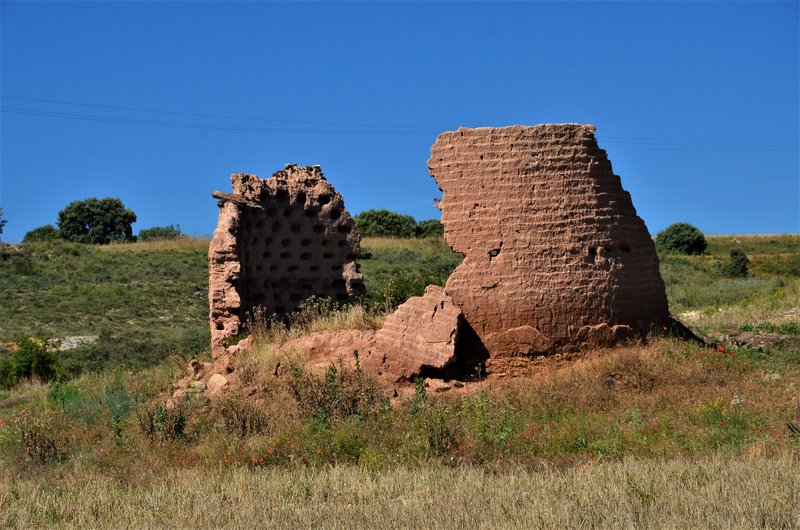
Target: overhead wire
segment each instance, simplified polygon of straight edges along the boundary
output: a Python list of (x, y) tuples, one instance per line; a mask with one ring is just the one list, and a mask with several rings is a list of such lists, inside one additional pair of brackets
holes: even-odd
[[(397, 125), (362, 124), (335, 122), (319, 122), (214, 114), (171, 111), (124, 106), (94, 104), (61, 100), (2, 95), (4, 99), (122, 111), (225, 120), (254, 121), (315, 126), (315, 128), (301, 127), (268, 127), (237, 124), (203, 123), (92, 114), (7, 106), (0, 106), (0, 111), (10, 114), (111, 123), (208, 130), (272, 133), (303, 134), (400, 135), (432, 134), (440, 132), (443, 128)], [(798, 150), (797, 142), (791, 143), (786, 142), (780, 143), (768, 140), (698, 140), (607, 136), (601, 135), (599, 139), (603, 147), (618, 149), (654, 151), (720, 152), (743, 151), (787, 151)]]

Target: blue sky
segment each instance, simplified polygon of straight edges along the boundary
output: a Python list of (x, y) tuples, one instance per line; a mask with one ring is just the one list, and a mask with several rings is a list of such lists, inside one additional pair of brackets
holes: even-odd
[(18, 242), (29, 229), (56, 221), (58, 211), (72, 201), (92, 197), (118, 197), (139, 215), (135, 229), (178, 223), (188, 233), (211, 234), (218, 211), (209, 194), (215, 189), (228, 191), (231, 172), (251, 172), (265, 178), (288, 163), (320, 164), (353, 213), (372, 208), (390, 208), (422, 219), (438, 217), (432, 200), (440, 194), (425, 165), (438, 132), (462, 127), (563, 122), (595, 123), (599, 141), (652, 233), (676, 221), (689, 221), (708, 233), (800, 233), (798, 157), (798, 2), (765, 2), (364, 3), (2, 2), (2, 102), (0, 202), (8, 222), (2, 239)]

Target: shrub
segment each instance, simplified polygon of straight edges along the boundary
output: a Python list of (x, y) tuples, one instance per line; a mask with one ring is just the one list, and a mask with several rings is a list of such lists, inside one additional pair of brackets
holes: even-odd
[(407, 215), (403, 215), (383, 209), (379, 210), (367, 210), (358, 214), (354, 218), (357, 227), (363, 236), (372, 237), (386, 237), (409, 238), (415, 236), (416, 228), (416, 222), (414, 218)]
[(684, 254), (700, 254), (704, 253), (707, 247), (707, 243), (703, 234), (699, 229), (688, 223), (675, 223), (658, 233), (656, 237), (656, 246), (659, 251), (666, 252), (674, 252)]
[(58, 225), (63, 239), (73, 242), (91, 244), (105, 244), (115, 241), (131, 241), (136, 240), (132, 234), (132, 223), (136, 221), (136, 215), (133, 211), (126, 208), (119, 198), (107, 198), (103, 199), (91, 198), (83, 201), (76, 201), (70, 204), (58, 214)]
[(730, 260), (724, 267), (723, 271), (727, 276), (736, 277), (748, 277), (748, 270), (749, 260), (744, 251), (738, 248), (735, 248), (730, 251)]
[(341, 418), (351, 416), (363, 417), (379, 410), (383, 396), (377, 382), (368, 376), (361, 370), (357, 351), (353, 351), (357, 368), (350, 369), (341, 362), (338, 366), (331, 364), (323, 377), (309, 372), (300, 367), (295, 367), (288, 383), (290, 391), (301, 411), (309, 417), (326, 424), (331, 418)]
[(5, 359), (0, 366), (0, 383), (4, 386), (10, 386), (23, 379), (37, 377), (43, 381), (50, 381), (56, 378), (61, 372), (60, 362), (57, 356), (47, 345), (44, 341), (33, 338), (21, 338), (16, 341), (16, 349), (9, 358)]
[(5, 427), (0, 433), (0, 460), (6, 460), (10, 463), (19, 465), (26, 462), (38, 465), (42, 465), (60, 458), (64, 453), (64, 427), (57, 412), (51, 410), (38, 408), (33, 410), (19, 409), (10, 418), (6, 418), (3, 423)]
[(151, 241), (177, 239), (183, 236), (179, 225), (169, 225), (164, 227), (156, 227), (140, 230), (138, 236), (138, 240), (143, 241)]
[(417, 223), (416, 228), (416, 237), (420, 238), (440, 236), (444, 235), (444, 228), (442, 223), (438, 220), (425, 220)]
[(181, 439), (185, 436), (186, 418), (181, 407), (167, 408), (159, 405), (154, 407), (141, 407), (136, 410), (136, 414), (140, 430), (151, 442), (163, 442)]
[(49, 224), (34, 229), (26, 233), (23, 239), (23, 244), (34, 242), (44, 242), (53, 241), (61, 239), (61, 232), (54, 226)]

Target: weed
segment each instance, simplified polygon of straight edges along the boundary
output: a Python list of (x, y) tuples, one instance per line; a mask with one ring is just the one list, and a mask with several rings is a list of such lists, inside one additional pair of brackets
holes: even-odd
[(154, 407), (143, 406), (136, 409), (136, 414), (140, 431), (152, 442), (157, 442), (172, 441), (184, 438), (185, 434), (186, 420), (182, 407), (168, 408), (159, 405)]

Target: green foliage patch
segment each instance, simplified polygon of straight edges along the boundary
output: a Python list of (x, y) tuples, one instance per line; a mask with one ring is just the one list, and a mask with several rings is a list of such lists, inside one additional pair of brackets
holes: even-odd
[(702, 232), (697, 228), (690, 224), (681, 222), (673, 224), (663, 230), (656, 235), (656, 246), (659, 252), (674, 252), (682, 254), (696, 255), (704, 253), (707, 247), (707, 242)]
[(58, 225), (62, 239), (72, 242), (101, 245), (116, 241), (133, 241), (132, 224), (138, 218), (132, 210), (126, 208), (121, 200), (117, 198), (107, 198), (101, 199), (91, 198), (83, 201), (74, 201), (58, 213)]
[(169, 225), (162, 227), (156, 227), (140, 230), (138, 234), (138, 240), (145, 242), (149, 241), (166, 240), (177, 239), (183, 236), (179, 225)]

